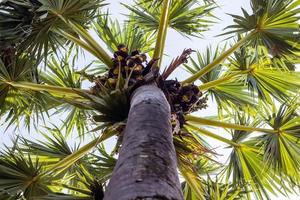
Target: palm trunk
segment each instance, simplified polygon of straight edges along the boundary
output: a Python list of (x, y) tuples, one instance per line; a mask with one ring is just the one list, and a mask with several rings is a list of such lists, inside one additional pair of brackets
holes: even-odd
[(150, 200), (182, 200), (183, 198), (178, 177), (176, 155), (173, 143), (170, 120), (170, 107), (162, 91), (155, 85), (145, 85), (136, 90), (131, 100), (131, 108), (129, 113), (127, 125), (124, 133), (122, 145), (118, 160), (111, 179), (107, 188), (104, 199), (107, 200), (141, 200), (145, 199)]

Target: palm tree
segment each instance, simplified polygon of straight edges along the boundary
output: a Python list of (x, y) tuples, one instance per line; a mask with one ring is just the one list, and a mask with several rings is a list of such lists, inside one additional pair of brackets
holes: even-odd
[[(173, 29), (186, 37), (201, 37), (218, 19), (212, 12), (219, 4), (210, 0), (136, 0), (131, 5), (123, 4), (129, 11), (128, 20), (122, 25), (105, 11), (107, 3), (103, 0), (5, 0), (0, 2), (0, 118), (7, 129), (17, 131), (20, 125), (25, 125), (29, 132), (38, 132), (42, 139), (38, 141), (29, 139), (21, 135), (14, 138), (13, 145), (2, 148), (0, 158), (0, 199), (50, 200), (55, 199), (119, 200), (140, 199), (180, 200), (217, 199), (270, 199), (270, 194), (287, 196), (298, 191), (300, 182), (300, 134), (299, 99), (300, 75), (297, 69), (300, 53), (299, 38), (299, 0), (251, 0), (251, 13), (243, 9), (243, 16), (233, 15), (234, 24), (226, 28), (220, 35), (226, 35), (235, 42), (231, 46), (220, 44), (215, 48), (209, 46), (205, 53), (197, 52), (189, 59), (194, 50), (186, 49), (165, 68), (161, 69), (168, 29)], [(224, 143), (231, 153), (225, 165), (218, 162), (218, 152), (207, 141), (207, 136)], [(200, 117), (194, 113), (207, 107), (209, 98), (215, 100), (218, 110), (218, 116)], [(95, 61), (84, 67), (76, 68), (82, 49), (95, 57)], [(184, 80), (173, 80), (168, 77), (180, 66), (191, 74)], [(105, 148), (104, 142), (114, 136), (118, 138), (115, 146), (110, 154)], [(63, 114), (64, 119), (61, 126), (54, 123), (50, 126), (49, 120)], [(79, 144), (72, 143), (70, 136), (79, 137)], [(222, 128), (223, 132), (217, 133), (212, 127)], [(88, 89), (84, 89), (87, 82), (92, 86)]]

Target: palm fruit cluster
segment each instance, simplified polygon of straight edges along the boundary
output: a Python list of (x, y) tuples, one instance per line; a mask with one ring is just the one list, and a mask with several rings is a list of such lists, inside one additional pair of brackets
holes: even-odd
[(119, 79), (127, 80), (129, 86), (133, 86), (137, 83), (143, 81), (143, 76), (147, 74), (147, 70), (149, 71), (150, 66), (151, 62), (149, 63), (146, 62), (147, 57), (145, 54), (141, 54), (138, 50), (135, 50), (130, 53), (129, 54), (128, 49), (125, 45), (121, 44), (117, 46), (118, 50), (114, 52), (114, 57), (112, 58), (114, 65), (109, 69), (107, 74), (93, 78), (92, 82), (95, 82), (95, 86), (91, 89), (94, 94), (100, 93), (99, 92), (103, 86), (107, 88), (114, 89)]
[(185, 85), (181, 85), (177, 80), (167, 80), (166, 82), (165, 80), (165, 85), (168, 92), (168, 93), (172, 107), (172, 111), (176, 113), (181, 112), (185, 114), (188, 113), (193, 106), (200, 99), (198, 98), (202, 96), (202, 94), (198, 88), (198, 87), (192, 84)]
[(184, 114), (188, 114), (195, 111), (203, 109), (207, 107), (207, 97), (202, 97), (202, 93), (196, 85), (192, 84), (188, 84), (184, 85), (179, 82), (176, 80), (168, 80), (164, 81), (164, 90), (171, 106), (171, 111), (173, 115), (176, 115), (177, 119), (179, 122), (181, 128), (183, 127), (184, 121)]
[(145, 68), (144, 63), (146, 63), (147, 58), (145, 54), (141, 54), (138, 50), (133, 51), (129, 54), (127, 47), (122, 44), (118, 46), (118, 50), (114, 54), (113, 63), (114, 61), (114, 66), (109, 70), (108, 77), (108, 81), (113, 84), (115, 84), (117, 80), (120, 75), (125, 79), (129, 79), (129, 85), (131, 85), (143, 79), (143, 73)]
[[(109, 69), (108, 73), (104, 76), (100, 76), (94, 81), (96, 84), (92, 89), (93, 93), (98, 93), (99, 89), (101, 90), (101, 86), (105, 86), (107, 88), (115, 88), (117, 81), (121, 78), (126, 79), (129, 83), (128, 85), (135, 89), (140, 86), (147, 83), (149, 80), (156, 81), (158, 86), (162, 89), (166, 96), (171, 107), (172, 114), (176, 117), (179, 122), (180, 126), (182, 127), (184, 123), (184, 115), (207, 107), (207, 97), (202, 97), (202, 93), (196, 85), (192, 84), (182, 84), (176, 80), (166, 80), (161, 76), (159, 74), (152, 79), (147, 80), (148, 75), (150, 71), (155, 72), (155, 61), (153, 60), (148, 63), (147, 58), (145, 54), (141, 54), (138, 50), (133, 51), (129, 54), (128, 49), (125, 45), (122, 44), (118, 46), (118, 50), (114, 54), (113, 63), (114, 63), (113, 67)], [(157, 72), (158, 74), (158, 67)]]

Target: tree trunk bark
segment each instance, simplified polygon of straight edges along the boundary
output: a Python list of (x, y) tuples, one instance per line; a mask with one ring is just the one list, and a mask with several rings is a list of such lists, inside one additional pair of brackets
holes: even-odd
[(108, 185), (105, 195), (104, 200), (182, 200), (183, 197), (178, 176), (176, 155), (172, 137), (170, 118), (170, 107), (163, 93), (155, 84), (140, 87), (134, 93), (131, 100), (131, 106), (126, 127), (123, 138), (123, 142), (117, 163), (114, 169), (112, 177)]

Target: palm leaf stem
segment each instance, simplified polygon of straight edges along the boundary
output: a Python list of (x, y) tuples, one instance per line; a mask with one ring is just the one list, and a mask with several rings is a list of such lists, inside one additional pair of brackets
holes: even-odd
[(184, 83), (191, 83), (195, 81), (212, 70), (215, 67), (219, 64), (234, 52), (239, 49), (239, 48), (253, 37), (257, 32), (257, 30), (254, 30), (247, 35), (236, 43), (230, 48), (224, 52), (222, 54), (209, 64), (196, 73), (191, 76), (187, 79), (182, 82)]
[(158, 67), (161, 64), (164, 51), (165, 44), (167, 35), (167, 31), (169, 22), (169, 18), (170, 4), (171, 0), (164, 0), (162, 10), (159, 26), (156, 43), (154, 52), (153, 59), (159, 59)]
[(73, 88), (63, 87), (48, 85), (39, 84), (27, 82), (12, 82), (6, 81), (3, 83), (5, 83), (11, 86), (19, 89), (23, 89), (28, 90), (37, 91), (41, 92), (44, 91), (55, 94), (61, 96), (67, 96), (69, 99), (70, 97), (83, 98), (77, 93), (80, 92), (89, 92), (89, 90)]
[[(82, 194), (86, 196), (90, 196), (94, 194), (91, 193), (93, 192), (87, 189), (80, 188), (73, 186), (71, 186), (71, 185), (58, 182), (53, 182), (49, 183), (52, 184), (49, 186), (60, 187), (70, 190), (69, 191), (80, 193), (82, 196)], [(85, 199), (84, 196), (83, 199)]]
[(97, 58), (99, 58), (99, 54), (89, 45), (87, 44), (79, 38), (69, 33), (67, 33), (67, 32), (60, 29), (61, 30), (56, 30), (56, 34), (57, 33), (67, 39), (73, 42), (74, 43), (87, 51)]
[(236, 124), (227, 123), (213, 120), (204, 118), (197, 117), (189, 115), (188, 115), (186, 116), (185, 117), (186, 121), (191, 123), (194, 124), (198, 124), (212, 126), (220, 127), (225, 128), (233, 129), (237, 130), (250, 131), (255, 131), (269, 133), (275, 133), (279, 132), (275, 130), (262, 128), (252, 127)]
[(235, 147), (241, 147), (242, 145), (237, 143), (233, 141), (220, 136), (209, 131), (201, 128), (199, 128), (188, 123), (186, 127), (185, 128), (189, 129), (189, 128), (195, 131), (200, 132), (205, 135), (209, 137), (213, 138), (217, 140), (232, 146)]
[(104, 132), (100, 137), (96, 138), (87, 144), (78, 149), (78, 150), (70, 155), (69, 155), (60, 161), (50, 168), (44, 171), (40, 176), (46, 175), (50, 173), (56, 172), (60, 172), (65, 170), (71, 166), (83, 157), (95, 147), (102, 142), (111, 137), (116, 134), (114, 133), (116, 132), (107, 131), (109, 132)]
[(74, 23), (71, 21), (66, 19), (58, 13), (52, 10), (53, 13), (62, 19), (62, 21), (80, 36), (85, 42), (82, 41), (78, 38), (69, 34), (62, 30), (55, 31), (67, 39), (73, 42), (88, 51), (95, 56), (100, 59), (103, 63), (109, 67), (113, 67), (113, 62), (111, 56), (108, 55), (108, 54), (98, 43), (88, 32), (88, 31), (78, 24)]
[(252, 69), (248, 69), (246, 70), (235, 72), (222, 78), (212, 81), (205, 83), (197, 87), (202, 91), (207, 90), (209, 90), (211, 88), (215, 87), (220, 84), (225, 83), (225, 82), (230, 80), (235, 77), (240, 75), (249, 73)]
[[(203, 197), (204, 191), (203, 187), (200, 182), (197, 178), (194, 173), (185, 169), (183, 168), (185, 167), (179, 167), (180, 172), (182, 176), (183, 176), (185, 180), (192, 189), (194, 193), (197, 198), (197, 199), (201, 200), (205, 200), (205, 199), (204, 195)], [(179, 159), (179, 162), (178, 160), (179, 165), (183, 165), (182, 164)]]

